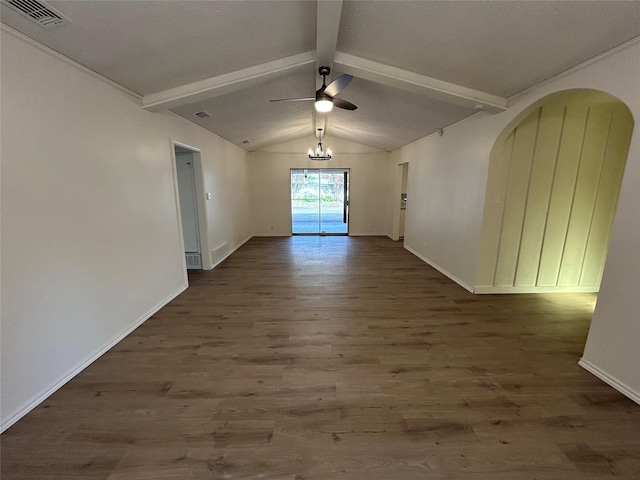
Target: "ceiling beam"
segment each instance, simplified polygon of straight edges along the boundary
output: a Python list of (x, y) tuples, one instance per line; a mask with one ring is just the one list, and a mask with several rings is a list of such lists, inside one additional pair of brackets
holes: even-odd
[[(318, 1), (317, 6), (316, 65), (316, 73), (321, 66), (328, 66), (333, 70), (334, 57), (336, 52), (343, 0), (335, 1)], [(313, 107), (313, 120), (316, 137), (319, 128), (323, 128), (323, 133), (326, 132), (327, 122), (327, 115), (318, 113)], [(316, 78), (316, 90), (322, 86), (322, 80), (319, 74)]]
[(316, 51), (316, 69), (322, 66), (327, 66), (331, 68), (333, 65), (336, 49), (339, 31), (342, 6), (342, 0), (337, 1), (321, 1), (317, 2), (317, 28)]
[(261, 84), (266, 81), (284, 76), (294, 70), (314, 63), (316, 56), (314, 51), (310, 51), (240, 70), (144, 96), (142, 100), (143, 109), (154, 112), (169, 109), (207, 99), (216, 97)]
[(490, 94), (394, 67), (340, 52), (335, 52), (334, 65), (342, 72), (377, 83), (423, 95), (453, 104), (485, 111), (492, 113), (496, 113), (506, 110), (508, 99)]

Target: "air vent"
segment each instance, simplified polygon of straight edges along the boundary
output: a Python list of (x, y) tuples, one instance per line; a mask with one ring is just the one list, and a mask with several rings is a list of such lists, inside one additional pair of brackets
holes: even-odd
[(185, 254), (186, 260), (186, 265), (187, 269), (201, 269), (202, 267), (201, 256), (199, 253), (187, 253)]
[(214, 264), (217, 264), (226, 258), (229, 254), (229, 250), (228, 243), (225, 242), (214, 249), (212, 251), (213, 260)]
[(195, 117), (196, 116), (200, 118), (208, 118), (212, 116), (207, 112), (206, 111), (202, 111), (200, 112), (195, 113)]
[(49, 29), (72, 22), (70, 19), (54, 8), (44, 2), (33, 0), (0, 0), (4, 4), (15, 10), (35, 23), (43, 27)]

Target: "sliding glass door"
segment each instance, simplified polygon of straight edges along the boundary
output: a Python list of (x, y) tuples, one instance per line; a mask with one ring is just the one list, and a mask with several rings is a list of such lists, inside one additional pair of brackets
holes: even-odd
[(349, 191), (348, 187), (349, 169), (291, 169), (291, 191), (292, 231), (293, 235), (348, 235), (348, 201)]

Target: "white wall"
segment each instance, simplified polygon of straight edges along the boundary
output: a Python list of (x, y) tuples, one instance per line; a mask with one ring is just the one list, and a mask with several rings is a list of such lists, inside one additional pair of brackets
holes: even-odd
[(226, 241), (233, 247), (250, 235), (247, 182), (247, 153), (172, 114), (151, 114), (141, 109), (139, 99), (4, 27), (1, 34), (1, 157), (2, 161), (1, 196), (2, 265), (1, 278), (1, 429), (8, 427), (119, 339), (187, 286), (175, 198), (172, 158), (172, 139), (200, 148), (204, 171), (205, 190), (213, 192), (213, 200), (206, 203), (211, 247)]
[[(395, 175), (396, 165), (409, 162), (408, 196), (405, 225), (404, 242), (405, 247), (470, 290), (474, 284), (488, 164), (488, 154), (492, 145), (490, 125), (485, 121), (492, 117), (481, 113), (445, 129), (443, 136), (431, 135), (391, 153), (392, 169)], [(396, 204), (399, 200), (394, 197), (391, 203)]]
[(640, 40), (626, 45), (523, 93), (510, 101), (510, 108), (497, 115), (476, 115), (445, 130), (443, 137), (432, 135), (391, 154), (392, 164), (409, 161), (409, 197), (404, 245), (468, 287), (475, 284), (475, 270), (479, 260), (477, 251), (483, 207), (489, 155), (495, 139), (512, 120), (539, 99), (558, 91), (577, 88), (591, 88), (613, 94), (628, 106), (636, 120), (598, 301), (581, 364), (640, 403), (640, 296), (638, 290), (640, 283), (640, 256), (637, 252), (640, 241), (640, 217), (637, 210), (640, 201)]
[[(350, 168), (350, 202), (349, 235), (388, 235), (388, 214), (387, 203), (389, 187), (389, 154), (345, 141), (326, 136), (324, 146), (333, 148), (334, 156), (330, 161), (316, 162), (308, 160), (306, 152), (314, 143), (314, 137), (271, 147), (267, 151), (251, 152), (250, 157), (250, 177), (252, 197), (252, 212), (253, 234), (259, 236), (285, 236), (291, 234), (290, 168)], [(354, 152), (360, 151), (369, 153), (344, 153), (345, 151)]]

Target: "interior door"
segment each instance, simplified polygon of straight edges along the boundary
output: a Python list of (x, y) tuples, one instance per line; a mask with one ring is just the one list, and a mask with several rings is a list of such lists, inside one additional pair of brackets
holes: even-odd
[(291, 176), (292, 235), (348, 235), (348, 169), (291, 169)]

